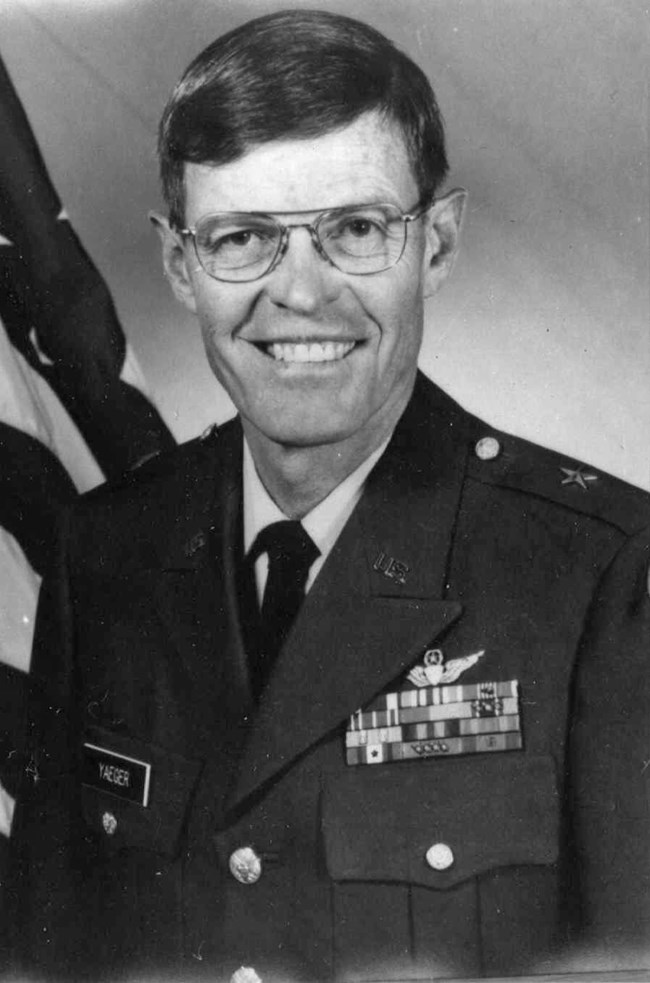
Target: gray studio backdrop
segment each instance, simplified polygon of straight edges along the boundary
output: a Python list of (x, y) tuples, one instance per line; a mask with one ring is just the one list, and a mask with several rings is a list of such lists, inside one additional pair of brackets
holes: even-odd
[[(452, 172), (449, 184), (466, 186), (471, 194), (463, 250), (451, 281), (429, 305), (422, 367), (467, 407), (495, 425), (559, 449), (650, 489), (649, 195), (647, 66), (650, 52), (648, 4), (637, 0), (318, 0), (304, 4), (357, 15), (382, 29), (421, 63), (432, 79), (447, 122)], [(231, 414), (229, 403), (204, 365), (197, 327), (172, 299), (160, 271), (157, 240), (146, 219), (147, 209), (159, 204), (154, 148), (157, 119), (171, 85), (192, 56), (215, 36), (250, 17), (292, 4), (269, 0), (0, 0), (0, 48), (30, 117), (52, 175), (73, 222), (109, 284), (121, 316), (163, 414), (180, 440)]]

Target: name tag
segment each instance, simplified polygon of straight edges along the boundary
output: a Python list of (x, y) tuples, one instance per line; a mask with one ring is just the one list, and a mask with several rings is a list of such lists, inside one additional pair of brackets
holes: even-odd
[(104, 791), (142, 806), (148, 807), (151, 770), (151, 765), (147, 763), (89, 743), (84, 743), (83, 751), (82, 783), (87, 786)]

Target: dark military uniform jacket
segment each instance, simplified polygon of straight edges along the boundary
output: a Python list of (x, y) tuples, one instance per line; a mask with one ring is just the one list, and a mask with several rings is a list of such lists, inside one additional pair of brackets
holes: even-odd
[[(650, 650), (647, 540), (633, 536), (650, 518), (647, 495), (597, 471), (481, 424), (420, 376), (413, 398), (299, 613), (259, 706), (252, 701), (237, 590), (241, 529), (241, 427), (236, 420), (148, 465), (115, 488), (87, 496), (62, 536), (57, 568), (44, 585), (33, 665), (32, 750), (16, 816), (18, 952), (23, 966), (51, 977), (99, 979), (136, 973), (227, 981), (240, 965), (253, 967), (263, 981), (520, 973), (573, 946), (601, 946), (626, 958), (646, 942), (649, 909), (647, 806), (642, 790), (648, 755), (645, 672)], [(427, 663), (460, 668), (456, 683), (416, 686), (407, 676)]]

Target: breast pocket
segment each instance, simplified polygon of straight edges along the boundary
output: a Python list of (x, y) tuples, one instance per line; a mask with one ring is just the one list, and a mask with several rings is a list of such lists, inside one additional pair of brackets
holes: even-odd
[(160, 747), (100, 728), (89, 728), (81, 752), (81, 795), (84, 818), (93, 836), (111, 851), (134, 849), (148, 851), (172, 857), (177, 854), (190, 809), (193, 795), (201, 768), (201, 762), (189, 759)]
[(550, 756), (478, 756), (474, 758), (359, 768), (328, 778), (324, 792), (322, 823), (327, 866), (330, 876), (337, 881), (384, 881), (405, 882), (443, 889), (497, 868), (518, 865), (548, 865), (557, 861), (560, 813), (555, 764)]

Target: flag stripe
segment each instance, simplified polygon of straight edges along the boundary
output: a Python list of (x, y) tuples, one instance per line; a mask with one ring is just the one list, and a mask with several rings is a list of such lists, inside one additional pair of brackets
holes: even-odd
[(61, 508), (76, 498), (75, 486), (66, 471), (54, 455), (37, 440), (0, 422), (0, 525), (17, 539), (28, 558), (33, 570), (43, 574), (48, 558), (52, 531)]

